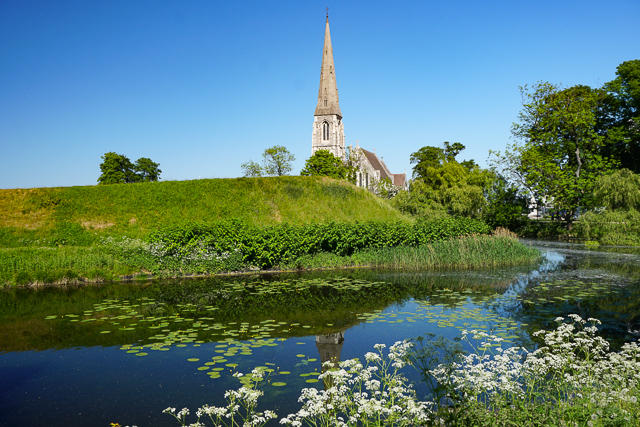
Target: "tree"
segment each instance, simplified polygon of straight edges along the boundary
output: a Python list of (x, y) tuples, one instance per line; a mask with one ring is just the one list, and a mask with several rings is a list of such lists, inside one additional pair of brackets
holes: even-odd
[(126, 156), (118, 154), (114, 152), (109, 152), (100, 157), (104, 160), (100, 165), (101, 174), (98, 180), (98, 184), (105, 184), (128, 183), (136, 182), (136, 175), (134, 171), (134, 166)]
[(426, 146), (411, 154), (410, 161), (414, 164), (413, 181), (408, 194), (401, 193), (396, 196), (395, 204), (401, 211), (415, 215), (433, 215), (434, 213), (445, 212), (451, 215), (470, 217), (479, 217), (487, 203), (485, 196), (486, 191), (490, 186), (494, 178), (493, 172), (481, 169), (472, 159), (459, 164), (455, 158), (466, 147), (458, 142), (454, 143), (444, 142), (442, 147), (436, 147)]
[(157, 182), (159, 179), (161, 171), (162, 172), (159, 168), (159, 164), (152, 161), (151, 159), (142, 157), (137, 160), (134, 166), (134, 170), (136, 175), (137, 181), (142, 182)]
[[(429, 167), (436, 168), (443, 165), (446, 162), (455, 162), (458, 154), (465, 149), (464, 145), (458, 142), (452, 143), (444, 141), (442, 148), (438, 147), (426, 146), (411, 154), (410, 159), (410, 163), (415, 165), (413, 169), (413, 178), (416, 179), (427, 176)], [(475, 161), (471, 160), (460, 163), (471, 169), (475, 165)]]
[(487, 196), (488, 204), (483, 213), (483, 218), (487, 224), (494, 229), (498, 227), (504, 227), (514, 231), (525, 225), (527, 218), (525, 215), (528, 211), (528, 198), (518, 187), (510, 183), (503, 177), (498, 176), (489, 190)]
[(604, 100), (604, 104), (602, 108), (601, 127), (610, 143), (606, 148), (605, 155), (610, 155), (619, 161), (621, 167), (629, 169), (636, 173), (640, 173), (640, 60), (625, 61), (617, 67), (616, 79), (605, 84), (603, 88), (608, 95)]
[(251, 160), (249, 160), (249, 161), (242, 164), (241, 167), (243, 171), (244, 175), (244, 177), (260, 177), (263, 175), (263, 171), (261, 166), (257, 163)]
[(519, 122), (512, 125), (512, 134), (516, 142), (508, 147), (504, 154), (493, 152), (492, 164), (505, 175), (515, 176), (538, 199), (552, 200), (556, 208), (566, 210), (567, 229), (571, 229), (573, 217), (580, 206), (588, 206), (592, 204), (591, 194), (596, 178), (612, 170), (616, 164), (602, 154), (606, 141), (598, 128), (603, 91), (580, 85), (564, 89), (552, 84), (544, 82), (536, 85), (531, 89), (526, 86), (520, 89), (523, 99), (523, 110), (518, 114)]
[(600, 207), (604, 207), (610, 210), (636, 210), (640, 211), (640, 175), (634, 173), (627, 169), (620, 169), (612, 174), (603, 176), (596, 180), (593, 191), (595, 204)]
[(291, 162), (295, 161), (295, 156), (292, 154), (283, 146), (276, 145), (265, 150), (262, 155), (263, 159), (262, 166), (251, 160), (242, 164), (241, 167), (245, 177), (257, 177), (265, 175), (270, 176), (281, 176), (286, 174), (292, 170)]
[(109, 152), (100, 157), (104, 160), (100, 165), (101, 174), (98, 180), (98, 184), (107, 184), (128, 183), (143, 182), (158, 181), (161, 171), (159, 168), (159, 164), (154, 162), (148, 158), (139, 158), (134, 165), (126, 156), (118, 154), (114, 152)]
[(263, 154), (263, 170), (267, 175), (276, 176), (283, 176), (292, 170), (292, 166), (291, 164), (295, 159), (294, 155), (292, 154), (283, 146), (276, 145), (276, 146), (266, 149)]
[(301, 176), (326, 176), (338, 179), (346, 179), (348, 174), (348, 168), (343, 163), (341, 159), (335, 156), (329, 150), (318, 150), (306, 161), (305, 166), (301, 172)]

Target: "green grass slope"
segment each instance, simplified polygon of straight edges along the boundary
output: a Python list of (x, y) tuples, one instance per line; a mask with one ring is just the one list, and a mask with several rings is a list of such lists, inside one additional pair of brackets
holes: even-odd
[(21, 246), (30, 241), (36, 242), (60, 231), (61, 224), (77, 224), (93, 234), (141, 238), (164, 226), (192, 221), (203, 222), (236, 218), (258, 227), (286, 222), (295, 224), (327, 221), (410, 220), (392, 207), (384, 200), (343, 180), (335, 180), (327, 178), (287, 176), (288, 177), (220, 179), (94, 186), (0, 190), (0, 246)]

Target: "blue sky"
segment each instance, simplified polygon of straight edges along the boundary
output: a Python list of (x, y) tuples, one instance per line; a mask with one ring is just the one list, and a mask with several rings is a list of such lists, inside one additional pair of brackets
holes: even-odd
[(521, 108), (519, 86), (543, 81), (598, 86), (615, 78), (615, 69), (621, 62), (640, 58), (640, 0), (575, 1), (340, 1), (332, 0), (260, 1), (4, 0), (0, 2), (0, 188), (26, 188), (96, 184), (102, 155), (112, 150), (133, 160), (146, 156), (161, 164), (162, 180), (241, 177), (241, 164), (249, 160), (260, 161), (263, 150), (274, 145), (285, 145), (296, 157), (293, 173), (298, 175), (311, 151), (311, 131), (319, 81), (326, 6), (329, 13), (337, 81), (347, 143), (377, 150), (393, 173), (410, 172), (409, 155), (425, 145), (439, 146), (444, 141), (461, 142), (468, 148), (459, 156), (485, 165), (489, 150), (503, 150), (510, 139), (510, 128)]

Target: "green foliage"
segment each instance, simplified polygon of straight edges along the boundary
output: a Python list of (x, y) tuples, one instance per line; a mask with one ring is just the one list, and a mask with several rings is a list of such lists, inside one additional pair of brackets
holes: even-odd
[(580, 221), (576, 227), (576, 231), (579, 237), (591, 240), (597, 240), (600, 244), (613, 245), (640, 245), (640, 212), (630, 208), (630, 210), (619, 210), (613, 211), (607, 210), (601, 213), (589, 212), (581, 216)]
[(616, 79), (603, 85), (608, 95), (603, 104), (602, 110), (601, 125), (606, 134), (610, 144), (607, 148), (606, 152), (617, 160), (623, 168), (629, 169), (636, 173), (640, 173), (640, 61), (639, 59), (624, 62), (617, 67)]
[(101, 156), (104, 161), (100, 164), (101, 174), (98, 180), (98, 184), (111, 184), (158, 181), (161, 171), (158, 163), (154, 163), (150, 158), (139, 158), (134, 165), (126, 156), (118, 154), (114, 152), (109, 152)]
[(402, 192), (394, 198), (394, 205), (403, 212), (416, 216), (430, 215), (434, 212), (445, 212), (451, 215), (479, 218), (486, 204), (485, 193), (492, 183), (494, 176), (492, 172), (480, 169), (473, 160), (459, 163), (454, 159), (465, 147), (459, 142), (454, 143), (444, 142), (443, 148), (426, 146), (411, 155), (411, 163), (415, 164), (413, 173), (414, 179), (407, 194)]
[(640, 210), (640, 175), (634, 173), (627, 169), (621, 169), (609, 175), (603, 176), (597, 179), (594, 185), (594, 199), (596, 206), (603, 207), (612, 210), (629, 210), (631, 209)]
[(159, 163), (155, 163), (150, 159), (144, 157), (137, 160), (134, 166), (134, 170), (136, 174), (137, 180), (136, 182), (155, 182), (159, 181), (160, 177), (160, 173), (162, 172), (159, 168)]
[(242, 164), (241, 167), (243, 171), (244, 177), (277, 176), (282, 176), (288, 174), (292, 169), (291, 162), (295, 161), (295, 156), (288, 151), (286, 147), (278, 145), (265, 149), (262, 155), (263, 159), (262, 166), (251, 160)]
[(525, 225), (528, 220), (526, 216), (528, 204), (528, 200), (526, 196), (522, 194), (516, 186), (510, 186), (504, 178), (498, 177), (494, 182), (487, 195), (488, 205), (483, 212), (483, 218), (492, 229), (500, 227), (507, 228), (512, 231), (516, 231)]
[(272, 176), (284, 176), (292, 170), (291, 162), (295, 161), (295, 156), (292, 154), (283, 146), (276, 145), (276, 146), (266, 149), (263, 154), (263, 169), (266, 174)]
[(403, 222), (388, 222), (338, 223), (334, 222), (297, 225), (284, 224), (261, 228), (252, 227), (237, 221), (208, 224), (185, 224), (164, 229), (152, 235), (150, 241), (159, 255), (164, 258), (171, 257), (179, 260), (194, 252), (194, 248), (203, 252), (212, 251), (212, 257), (222, 257), (226, 254), (241, 253), (245, 264), (267, 268), (288, 263), (305, 255), (326, 252), (340, 256), (351, 255), (356, 251), (367, 248), (378, 248), (402, 246), (418, 246), (471, 234), (487, 234), (490, 228), (482, 222), (464, 218), (456, 219), (450, 218), (436, 221), (419, 221), (414, 224)]
[(519, 115), (519, 123), (515, 123), (512, 128), (512, 133), (517, 142), (508, 148), (504, 155), (494, 153), (494, 163), (503, 173), (515, 178), (516, 182), (526, 188), (539, 199), (552, 200), (556, 208), (568, 211), (567, 220), (569, 228), (574, 215), (581, 206), (591, 206), (593, 202), (591, 196), (595, 181), (599, 176), (612, 170), (615, 165), (614, 161), (602, 155), (603, 149), (607, 142), (604, 136), (598, 131), (599, 109), (604, 95), (603, 91), (580, 85), (564, 89), (549, 83), (539, 83), (530, 90), (527, 86), (521, 89), (524, 101), (522, 110)]
[(242, 164), (241, 167), (244, 177), (259, 177), (263, 176), (263, 171), (261, 166), (257, 163), (251, 160)]
[(104, 161), (100, 164), (101, 174), (98, 180), (98, 184), (106, 184), (129, 183), (136, 182), (134, 167), (133, 163), (125, 156), (113, 152), (109, 152), (101, 156)]
[(64, 283), (82, 281), (101, 281), (114, 279), (119, 275), (130, 274), (137, 271), (139, 267), (130, 263), (126, 258), (122, 258), (106, 247), (96, 246), (87, 247), (77, 246), (62, 246), (55, 249), (47, 248), (22, 248), (0, 249), (0, 285), (26, 285), (32, 283)]
[(428, 169), (426, 177), (412, 182), (409, 192), (400, 192), (393, 200), (393, 204), (402, 212), (417, 216), (430, 215), (434, 212), (444, 212), (450, 215), (479, 218), (487, 203), (485, 196), (485, 188), (489, 186), (493, 178), (492, 172), (475, 168), (470, 172), (457, 162), (445, 162), (441, 167)]
[[(410, 220), (387, 202), (344, 181), (318, 177), (289, 176), (285, 177), (263, 178), (210, 179), (186, 181), (166, 181), (154, 183), (136, 183), (125, 185), (80, 186), (29, 190), (0, 190), (0, 228), (9, 227), (11, 236), (7, 238), (11, 246), (16, 246), (19, 240), (31, 240), (29, 247), (50, 238), (56, 220), (82, 224), (87, 231), (102, 236), (126, 236), (143, 240), (151, 232), (166, 226), (191, 221), (207, 222), (235, 218), (256, 226), (273, 225), (283, 221), (293, 223), (323, 222), (330, 218), (336, 221), (366, 221), (376, 219), (383, 221)], [(0, 247), (5, 245), (0, 232)]]
[[(410, 155), (410, 163), (415, 165), (413, 169), (413, 179), (426, 178), (430, 175), (429, 168), (437, 168), (448, 162), (456, 162), (455, 158), (459, 153), (465, 149), (464, 145), (458, 142), (452, 144), (445, 140), (442, 148), (429, 146), (424, 147)], [(476, 164), (472, 160), (463, 162), (467, 167), (471, 167)]]
[(307, 160), (304, 167), (301, 172), (301, 176), (326, 176), (337, 179), (346, 179), (348, 175), (348, 168), (343, 164), (342, 160), (335, 156), (329, 150), (318, 150)]
[(80, 224), (66, 221), (59, 221), (54, 225), (52, 236), (48, 242), (49, 245), (58, 246), (64, 245), (83, 246), (91, 244), (95, 239), (89, 234), (85, 230)]

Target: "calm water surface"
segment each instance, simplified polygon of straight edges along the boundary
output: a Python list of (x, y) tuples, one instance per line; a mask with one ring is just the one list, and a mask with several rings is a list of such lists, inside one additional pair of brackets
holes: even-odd
[[(614, 347), (640, 336), (640, 255), (631, 248), (588, 248), (582, 245), (552, 242), (527, 242), (543, 250), (543, 261), (532, 266), (491, 270), (426, 272), (350, 271), (264, 276), (163, 281), (141, 284), (111, 284), (61, 289), (11, 290), (0, 293), (0, 426), (108, 426), (112, 423), (142, 426), (176, 426), (175, 419), (161, 413), (166, 407), (190, 407), (193, 412), (204, 403), (222, 405), (224, 390), (240, 386), (232, 372), (248, 372), (259, 365), (273, 370), (269, 382), (264, 383), (263, 409), (275, 409), (280, 417), (297, 410), (299, 390), (304, 387), (323, 387), (316, 379), (323, 360), (361, 357), (377, 343), (391, 343), (429, 333), (454, 339), (462, 329), (483, 329), (502, 336), (515, 345), (533, 345), (529, 334), (541, 328), (554, 328), (554, 318), (572, 313), (603, 319), (602, 332)], [(419, 377), (410, 368), (406, 373), (415, 382)], [(427, 392), (418, 384), (419, 394)]]

